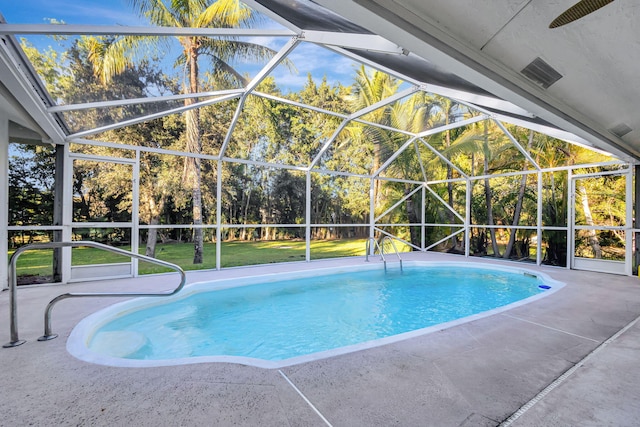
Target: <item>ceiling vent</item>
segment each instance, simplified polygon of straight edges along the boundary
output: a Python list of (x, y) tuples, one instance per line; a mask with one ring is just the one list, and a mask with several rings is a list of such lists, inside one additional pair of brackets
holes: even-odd
[(521, 73), (533, 81), (540, 85), (545, 89), (549, 88), (553, 84), (563, 76), (543, 60), (539, 57), (535, 59), (522, 70)]
[(622, 137), (632, 131), (632, 130), (629, 126), (624, 123), (621, 123), (608, 130), (612, 133), (618, 137)]

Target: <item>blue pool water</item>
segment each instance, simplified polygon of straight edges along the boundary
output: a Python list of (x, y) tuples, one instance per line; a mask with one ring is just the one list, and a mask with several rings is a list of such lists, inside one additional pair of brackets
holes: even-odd
[(131, 306), (131, 301), (125, 303), (126, 309), (98, 321), (84, 338), (90, 352), (118, 358), (148, 360), (163, 360), (217, 356), (231, 356), (278, 361), (402, 334), (488, 311), (545, 292), (545, 284), (537, 277), (519, 272), (461, 267), (458, 263), (455, 268), (416, 265), (405, 267), (403, 272), (390, 268), (387, 273), (380, 269), (276, 281), (204, 291), (207, 287), (200, 284), (196, 291), (188, 292), (186, 297), (165, 301), (157, 299), (140, 299), (142, 307)]

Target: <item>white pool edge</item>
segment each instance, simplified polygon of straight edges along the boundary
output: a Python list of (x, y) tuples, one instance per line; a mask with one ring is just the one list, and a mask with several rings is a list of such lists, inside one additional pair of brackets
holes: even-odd
[(136, 298), (106, 307), (82, 319), (73, 329), (67, 341), (66, 350), (73, 356), (82, 361), (106, 366), (139, 368), (144, 367), (176, 366), (189, 364), (218, 362), (239, 364), (268, 369), (276, 369), (373, 348), (429, 334), (504, 312), (538, 300), (554, 293), (564, 287), (565, 283), (555, 280), (545, 273), (517, 266), (508, 266), (497, 264), (464, 263), (459, 261), (405, 261), (404, 266), (429, 266), (482, 269), (532, 275), (536, 276), (552, 288), (540, 293), (504, 306), (436, 325), (387, 337), (297, 357), (276, 361), (237, 356), (206, 356), (157, 360), (140, 360), (120, 358), (100, 354), (90, 350), (87, 345), (96, 330), (115, 317), (133, 310), (164, 304), (168, 302), (183, 299), (195, 293), (207, 290), (215, 290), (261, 283), (310, 277), (320, 274), (337, 274), (345, 272), (363, 271), (383, 268), (381, 264), (363, 264), (256, 275), (234, 278), (211, 280), (189, 284), (177, 295), (159, 298), (155, 297)]

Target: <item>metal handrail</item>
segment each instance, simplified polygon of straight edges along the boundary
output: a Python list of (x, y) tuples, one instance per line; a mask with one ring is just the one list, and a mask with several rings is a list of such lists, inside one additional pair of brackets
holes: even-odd
[(388, 239), (390, 241), (395, 253), (399, 260), (400, 270), (403, 271), (402, 260), (395, 244), (392, 237), (386, 236), (381, 240), (382, 244), (381, 246), (376, 239), (372, 237), (368, 238), (366, 242), (366, 248), (365, 261), (367, 262), (369, 261), (370, 243), (373, 242), (374, 244), (374, 249), (372, 255), (375, 254), (375, 248), (377, 247), (384, 265), (385, 272), (387, 269), (387, 267), (384, 249), (384, 242)]
[(384, 249), (385, 245), (384, 244), (385, 240), (388, 240), (390, 242), (399, 261), (401, 273), (403, 269), (402, 259), (392, 237), (387, 235), (381, 240), (382, 243), (381, 248), (382, 246), (382, 251), (384, 254)]
[(51, 333), (51, 312), (56, 303), (66, 298), (87, 297), (141, 297), (145, 296), (154, 297), (161, 297), (174, 295), (180, 291), (186, 283), (186, 275), (183, 269), (175, 264), (171, 263), (92, 241), (74, 241), (72, 242), (60, 242), (38, 243), (26, 245), (17, 249), (10, 259), (9, 285), (10, 297), (10, 319), (11, 341), (2, 347), (6, 348), (15, 347), (23, 344), (26, 340), (20, 340), (18, 336), (17, 313), (17, 283), (16, 266), (17, 260), (22, 253), (28, 250), (39, 249), (51, 249), (55, 248), (88, 246), (134, 258), (169, 268), (178, 272), (181, 276), (180, 284), (173, 291), (157, 293), (124, 292), (114, 293), (67, 293), (59, 295), (50, 301), (46, 308), (44, 318), (44, 335), (37, 341), (47, 341), (55, 338), (59, 335)]
[(381, 256), (381, 260), (385, 262), (385, 268), (386, 266), (386, 261), (384, 257), (384, 253), (376, 239), (373, 237), (371, 237), (367, 239), (366, 243), (366, 247), (365, 262), (369, 262), (370, 243), (373, 242), (374, 244), (374, 249), (372, 255), (375, 254), (375, 248), (377, 247), (379, 252)]

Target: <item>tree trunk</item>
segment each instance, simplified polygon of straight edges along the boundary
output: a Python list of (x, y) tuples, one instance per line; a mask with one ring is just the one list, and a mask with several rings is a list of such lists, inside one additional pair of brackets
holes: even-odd
[[(526, 187), (527, 175), (523, 174), (521, 179), (515, 211), (512, 225), (515, 227), (519, 225), (519, 221), (523, 204)], [(509, 240), (506, 248), (503, 257), (507, 259), (510, 257), (516, 238), (517, 229), (513, 228), (510, 231)], [(532, 129), (529, 134), (528, 143), (527, 147), (530, 149), (532, 145), (534, 133)], [(525, 159), (522, 170), (525, 171), (527, 170), (527, 165), (528, 161)]]
[[(157, 228), (149, 228), (148, 231), (146, 247), (145, 255), (149, 257), (155, 257), (156, 246), (157, 240)], [(157, 225), (159, 221), (157, 216), (153, 216), (150, 221), (150, 225)]]
[[(453, 209), (454, 205), (453, 194), (453, 185), (451, 181), (450, 181), (453, 177), (453, 171), (451, 166), (447, 162), (446, 167), (447, 191), (448, 205)], [(451, 144), (451, 135), (450, 130), (445, 130), (445, 147), (449, 148)], [(457, 236), (452, 236), (450, 240), (452, 245), (452, 251), (455, 251), (459, 250), (458, 245), (458, 240)], [(447, 209), (447, 213), (449, 221), (449, 224), (453, 224), (455, 220), (454, 214), (451, 210)], [(445, 125), (448, 125), (450, 121), (449, 113), (449, 109), (445, 107)]]
[[(148, 230), (146, 246), (145, 255), (151, 257), (155, 257), (156, 246), (157, 240), (157, 228), (150, 228)], [(160, 212), (152, 195), (149, 199), (150, 220), (149, 224), (153, 226), (159, 224), (159, 216)]]
[[(517, 202), (516, 204), (513, 221), (512, 225), (515, 227), (518, 226), (522, 208), (524, 196), (526, 188), (527, 175), (523, 175), (521, 179)], [(510, 257), (516, 238), (517, 228), (512, 228), (509, 234), (509, 238), (505, 252), (502, 257), (506, 259)]]
[[(593, 219), (590, 208), (589, 203), (587, 192), (583, 185), (579, 185), (579, 190), (581, 197), (581, 201), (584, 212), (587, 225), (592, 226), (594, 225)], [(602, 259), (602, 250), (597, 237), (595, 230), (586, 230), (589, 244), (593, 251), (596, 259)]]
[[(381, 144), (374, 142), (374, 146), (373, 173), (375, 173), (380, 168), (381, 164)], [(374, 204), (374, 208), (379, 205), (380, 189), (380, 180), (376, 178), (373, 182), (373, 196), (372, 194)]]
[[(201, 264), (203, 261), (203, 229), (197, 226), (203, 225), (201, 183), (201, 166), (199, 158), (187, 157), (185, 160), (185, 178), (191, 188), (192, 194), (192, 199), (193, 225), (194, 255), (193, 264)], [(186, 124), (186, 149), (187, 153), (201, 154), (202, 150), (199, 109), (195, 108), (185, 112)], [(188, 93), (198, 93), (198, 49), (196, 38), (189, 38), (187, 51), (189, 63), (189, 86)], [(191, 105), (197, 102), (197, 99), (185, 99), (185, 106)]]
[[(485, 193), (485, 198), (487, 210), (487, 221), (489, 226), (494, 226), (494, 221), (492, 207), (492, 200), (491, 202), (492, 195), (490, 186), (489, 179), (484, 179)], [(496, 237), (496, 232), (495, 228), (489, 228), (489, 230), (493, 252), (495, 257), (500, 257), (500, 252)]]
[[(484, 179), (485, 195), (485, 199), (487, 210), (487, 222), (489, 226), (494, 226), (494, 221), (492, 207), (492, 197), (489, 178)], [(484, 142), (483, 140), (484, 148), (484, 173), (488, 175), (489, 169), (489, 163), (488, 154), (489, 150), (488, 145), (488, 130), (485, 120), (484, 127)], [(493, 252), (495, 257), (500, 257), (500, 251), (497, 242), (496, 235), (496, 231), (493, 227), (489, 229)]]
[[(244, 225), (247, 225), (248, 221), (247, 222), (248, 211), (250, 206), (251, 194), (251, 189), (249, 188), (248, 187), (247, 192), (246, 202), (243, 214), (243, 221)], [(242, 229), (243, 235), (241, 240), (246, 240), (246, 227)]]
[[(414, 207), (414, 203), (412, 197), (408, 197), (405, 201), (405, 205), (408, 221), (411, 224), (415, 224), (419, 222), (419, 220), (416, 214)], [(420, 247), (421, 245), (421, 236), (419, 228), (415, 226), (409, 226), (411, 244)], [(410, 191), (410, 186), (405, 184), (405, 188), (404, 195), (406, 196)]]

